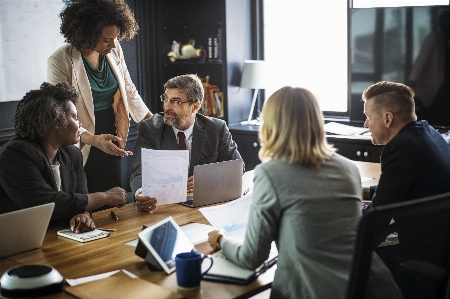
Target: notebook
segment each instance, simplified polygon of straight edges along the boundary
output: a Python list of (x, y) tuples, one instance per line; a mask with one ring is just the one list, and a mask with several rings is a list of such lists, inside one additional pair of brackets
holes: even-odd
[(41, 247), (48, 227), (55, 204), (52, 203), (42, 205), (33, 207), (7, 213), (0, 215), (0, 234), (2, 241), (0, 248), (0, 258), (20, 253)]
[[(261, 266), (254, 270), (245, 269), (227, 259), (220, 249), (220, 251), (213, 253), (211, 256), (213, 260), (213, 265), (211, 269), (204, 275), (202, 279), (207, 280), (225, 282), (245, 285), (256, 279), (260, 275), (269, 269), (277, 263), (278, 259), (278, 251), (272, 252), (271, 253), (268, 258)], [(202, 266), (202, 271), (205, 271), (209, 263), (203, 263)]]
[(98, 239), (104, 238), (109, 236), (109, 232), (104, 231), (97, 229), (91, 231), (80, 233), (76, 233), (71, 230), (72, 229), (64, 229), (57, 232), (57, 235), (74, 240), (80, 242), (87, 242)]
[(242, 160), (231, 160), (229, 161), (219, 162), (208, 164), (198, 165), (194, 167), (194, 192), (193, 196), (188, 196), (186, 202), (181, 202), (181, 204), (191, 207), (197, 207), (233, 200), (241, 197), (242, 188), (243, 162)]

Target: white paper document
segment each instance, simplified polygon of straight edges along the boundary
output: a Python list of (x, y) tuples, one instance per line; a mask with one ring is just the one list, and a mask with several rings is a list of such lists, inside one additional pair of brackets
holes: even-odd
[(66, 282), (71, 286), (75, 286), (81, 284), (89, 282), (106, 278), (111, 276), (121, 271), (123, 272), (132, 278), (137, 278), (137, 276), (130, 272), (124, 269), (120, 270), (117, 270), (105, 273), (90, 276), (86, 277), (83, 277), (75, 279), (70, 279), (66, 278)]
[[(208, 221), (217, 229), (221, 229), (225, 230), (227, 236), (237, 240), (244, 241), (246, 228), (248, 221), (251, 203), (252, 203), (252, 192), (250, 194), (230, 202), (216, 206), (200, 208), (199, 210)], [(235, 283), (239, 281), (247, 283), (256, 277), (258, 273), (262, 273), (276, 263), (276, 259), (278, 252), (274, 241), (271, 245), (271, 251), (268, 260), (262, 265), (258, 269), (252, 270), (245, 269), (229, 260), (223, 255), (221, 250), (211, 255), (214, 261), (212, 268), (204, 277), (204, 279), (231, 282)], [(203, 263), (202, 268), (208, 265), (208, 263)]]
[(369, 181), (374, 180), (374, 178), (366, 177), (361, 177), (361, 183), (363, 183)]
[(243, 241), (245, 236), (245, 232), (248, 221), (250, 207), (252, 200), (252, 193), (230, 202), (220, 205), (201, 208), (199, 210), (208, 221), (217, 229), (221, 229), (225, 230), (228, 236)]
[(189, 223), (184, 225), (180, 226), (181, 230), (185, 233), (189, 240), (195, 245), (200, 244), (198, 243), (206, 242), (208, 239), (208, 233), (215, 229), (210, 225), (209, 225), (198, 223)]
[(187, 185), (189, 162), (189, 150), (155, 150), (142, 148), (141, 154), (142, 176), (142, 191), (143, 195), (153, 197), (157, 199), (158, 205), (182, 202), (186, 201), (187, 193)]
[(326, 124), (325, 123), (324, 128), (325, 132), (341, 135), (347, 135), (345, 136), (354, 135), (360, 135), (365, 133), (369, 131), (368, 128), (351, 126), (334, 122), (330, 122)]

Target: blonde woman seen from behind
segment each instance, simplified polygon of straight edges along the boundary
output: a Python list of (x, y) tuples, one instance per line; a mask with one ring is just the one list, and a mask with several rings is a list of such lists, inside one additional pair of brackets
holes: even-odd
[(268, 258), (272, 242), (275, 241), (278, 252), (277, 268), (271, 291), (271, 298), (344, 298), (351, 266), (358, 222), (361, 216), (361, 186), (359, 170), (351, 161), (335, 153), (335, 149), (327, 143), (324, 130), (322, 113), (314, 96), (309, 90), (303, 88), (283, 87), (271, 95), (263, 108), (262, 117), (263, 122), (259, 132), (261, 147), (259, 157), (264, 162), (255, 169), (253, 198), (244, 242), (228, 238), (223, 231), (214, 231), (209, 234), (209, 243), (215, 249), (222, 249), (224, 255), (233, 262), (249, 269), (255, 269)]

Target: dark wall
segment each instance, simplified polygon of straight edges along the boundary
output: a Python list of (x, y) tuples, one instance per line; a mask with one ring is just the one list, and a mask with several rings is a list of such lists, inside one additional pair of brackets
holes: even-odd
[(0, 145), (1, 145), (10, 139), (13, 138), (14, 134), (14, 125), (13, 120), (16, 108), (18, 101), (13, 101), (11, 102), (0, 102)]
[[(124, 40), (120, 42), (128, 69), (131, 78), (136, 87), (147, 106), (150, 107), (149, 103), (149, 99), (144, 97), (143, 95), (146, 94), (139, 78), (140, 77), (138, 63), (139, 56), (138, 45), (138, 38), (136, 37), (131, 40)], [(131, 191), (130, 184), (130, 172), (131, 156), (122, 158), (122, 187), (128, 191)], [(131, 119), (131, 123), (130, 127), (129, 134), (126, 146), (126, 150), (132, 151), (134, 145), (136, 140), (137, 128), (136, 122)], [(129, 7), (136, 13), (136, 7), (138, 0), (127, 0)], [(142, 30), (139, 30), (137, 35), (142, 34)], [(137, 19), (138, 25), (139, 23), (139, 19)]]
[(350, 111), (350, 119), (352, 122), (359, 123), (364, 123), (366, 117), (364, 113), (364, 103), (360, 94), (351, 94)]

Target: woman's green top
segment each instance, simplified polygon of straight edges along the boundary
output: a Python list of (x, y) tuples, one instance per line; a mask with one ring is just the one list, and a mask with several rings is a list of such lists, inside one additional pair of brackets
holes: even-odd
[(94, 107), (94, 111), (101, 111), (106, 109), (112, 106), (115, 94), (118, 88), (118, 82), (113, 73), (107, 59), (104, 55), (100, 55), (100, 68), (96, 69), (83, 55), (82, 57), (83, 61), (90, 85), (92, 94)]

